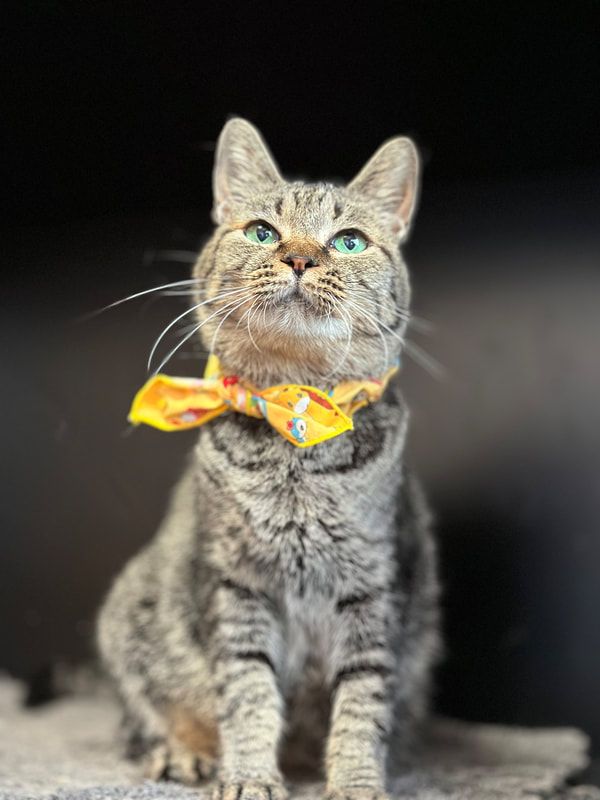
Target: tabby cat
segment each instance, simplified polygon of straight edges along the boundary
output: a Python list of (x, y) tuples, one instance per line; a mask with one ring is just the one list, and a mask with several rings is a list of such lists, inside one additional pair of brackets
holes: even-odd
[[(98, 643), (104, 663), (115, 680), (124, 709), (123, 727), (129, 757), (143, 757), (149, 776), (192, 782), (214, 775), (214, 800), (282, 800), (286, 795), (283, 773), (316, 762), (324, 768), (327, 798), (384, 798), (391, 742), (411, 743), (414, 727), (426, 710), (430, 666), (438, 647), (436, 560), (425, 503), (403, 460), (408, 415), (395, 379), (382, 398), (354, 415), (354, 429), (312, 447), (296, 448), (264, 420), (231, 411), (205, 424), (156, 537), (123, 569), (99, 614)], [(342, 382), (383, 376), (400, 358), (409, 314), (409, 280), (399, 248), (409, 232), (418, 190), (418, 155), (409, 138), (387, 140), (348, 186), (284, 180), (256, 128), (236, 117), (225, 125), (218, 143), (214, 173), (214, 233), (192, 270), (198, 328), (204, 347), (218, 355), (223, 373), (258, 388), (294, 382), (326, 391)]]

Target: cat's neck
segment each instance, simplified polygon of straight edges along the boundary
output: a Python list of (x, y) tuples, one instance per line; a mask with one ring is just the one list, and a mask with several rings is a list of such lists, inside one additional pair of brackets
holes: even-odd
[(346, 358), (318, 358), (309, 352), (302, 356), (292, 358), (284, 353), (264, 353), (253, 349), (242, 352), (217, 352), (224, 375), (235, 375), (242, 380), (260, 388), (289, 383), (314, 386), (325, 390), (348, 380), (357, 380), (382, 376), (393, 365), (393, 361), (385, 361), (380, 357), (366, 360), (363, 354), (350, 353)]

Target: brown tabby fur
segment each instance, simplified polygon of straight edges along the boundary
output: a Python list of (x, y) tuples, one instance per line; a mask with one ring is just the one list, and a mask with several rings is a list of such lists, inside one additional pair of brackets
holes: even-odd
[[(385, 795), (389, 744), (410, 743), (412, 726), (425, 713), (429, 668), (437, 646), (437, 587), (434, 551), (422, 494), (402, 463), (408, 413), (395, 380), (381, 401), (355, 414), (355, 430), (304, 451), (293, 447), (263, 421), (228, 413), (201, 428), (195, 450), (155, 539), (122, 571), (101, 612), (98, 631), (99, 649), (124, 701), (124, 724), (130, 755), (143, 755), (152, 775), (194, 782), (216, 769), (215, 800), (281, 800), (286, 794), (282, 765), (323, 763), (329, 798), (368, 800)], [(216, 231), (193, 267), (197, 330), (206, 348), (217, 353), (225, 370), (259, 386), (297, 382), (326, 388), (342, 380), (382, 374), (401, 354), (410, 298), (408, 275), (399, 248), (408, 233), (417, 196), (418, 158), (412, 142), (398, 137), (385, 143), (349, 186), (284, 181), (256, 129), (242, 119), (232, 119), (219, 139), (214, 178)], [(341, 254), (330, 245), (337, 232), (358, 228), (369, 242), (363, 253)], [(263, 220), (280, 234), (272, 245), (248, 240), (244, 230), (255, 220)], [(310, 257), (314, 265), (297, 275), (288, 262), (295, 256)]]

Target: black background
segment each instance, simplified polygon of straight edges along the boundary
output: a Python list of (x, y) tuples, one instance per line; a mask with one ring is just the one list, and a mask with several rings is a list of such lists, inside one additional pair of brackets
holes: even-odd
[[(145, 356), (160, 327), (183, 308), (177, 298), (135, 303), (82, 323), (77, 316), (134, 291), (186, 277), (190, 259), (210, 231), (210, 176), (215, 138), (229, 114), (245, 115), (261, 128), (286, 175), (348, 179), (384, 139), (399, 132), (415, 137), (425, 163), (421, 208), (407, 253), (415, 288), (415, 312), (433, 322), (431, 334), (412, 336), (447, 368), (442, 381), (407, 361), (403, 378), (413, 413), (410, 450), (436, 510), (444, 581), (447, 655), (437, 677), (436, 709), (472, 719), (523, 723), (580, 725), (600, 742), (600, 530), (599, 400), (600, 202), (600, 69), (598, 3), (423, 2), (351, 6), (299, 4), (103, 3), (34, 2), (3, 6), (2, 219), (5, 278), (0, 324), (5, 345), (2, 380), (3, 458), (0, 590), (2, 617), (0, 667), (30, 679), (55, 660), (83, 660), (89, 652), (94, 613), (117, 568), (151, 535), (193, 437), (142, 430), (125, 436), (128, 401), (145, 376)], [(170, 366), (173, 373), (200, 370), (192, 348)]]

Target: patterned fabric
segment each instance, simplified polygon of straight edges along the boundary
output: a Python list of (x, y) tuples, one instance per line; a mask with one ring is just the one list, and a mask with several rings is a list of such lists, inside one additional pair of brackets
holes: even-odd
[(144, 423), (165, 431), (182, 430), (199, 426), (228, 411), (234, 411), (258, 418), (263, 418), (285, 438), (297, 447), (309, 447), (353, 429), (352, 415), (360, 408), (379, 399), (398, 366), (391, 367), (381, 379), (352, 380), (344, 382), (325, 392), (315, 387), (292, 384), (284, 384), (260, 390), (232, 375), (223, 376), (218, 358), (210, 355), (203, 379), (175, 377), (159, 375), (151, 377), (135, 396), (129, 415), (129, 421), (135, 424)]

